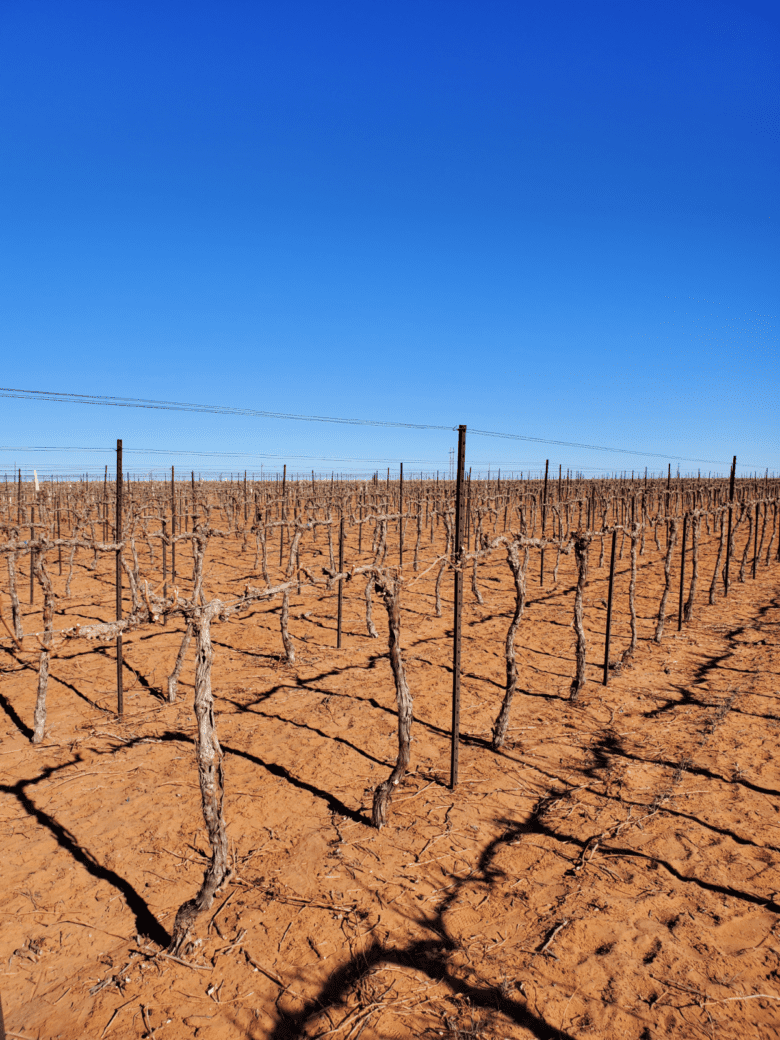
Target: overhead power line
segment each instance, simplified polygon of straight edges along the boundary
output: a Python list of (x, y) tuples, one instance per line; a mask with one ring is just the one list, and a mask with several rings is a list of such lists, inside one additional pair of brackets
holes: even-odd
[[(158, 455), (170, 457), (183, 456), (224, 459), (251, 459), (280, 461), (291, 460), (356, 463), (372, 463), (397, 464), (401, 462), (413, 464), (442, 465), (442, 459), (392, 458), (339, 457), (253, 452), (221, 452), (180, 449), (144, 448), (133, 448), (123, 447), (123, 455)], [(31, 452), (66, 452), (113, 453), (117, 450), (112, 447), (60, 446), (8, 446), (0, 445), (0, 451)], [(473, 461), (473, 465), (482, 464)]]
[[(0, 388), (0, 397), (70, 404), (83, 404), (103, 406), (203, 413), (257, 418), (289, 420), (369, 427), (441, 431), (451, 432), (458, 427), (445, 425), (412, 423), (399, 421), (350, 418), (295, 414), (236, 407), (130, 398), (106, 395), (91, 395), (39, 390), (11, 388)], [(656, 452), (651, 452), (548, 439), (525, 435), (473, 429), (468, 432), (473, 435), (527, 442), (677, 461), (717, 464), (726, 464), (721, 460), (712, 460), (674, 456)]]

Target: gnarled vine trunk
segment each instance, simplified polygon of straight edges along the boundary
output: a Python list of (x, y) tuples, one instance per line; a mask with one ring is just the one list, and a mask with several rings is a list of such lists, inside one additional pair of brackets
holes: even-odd
[(394, 792), (404, 775), (410, 760), (411, 728), (413, 717), (413, 703), (406, 678), (401, 649), (400, 604), (401, 581), (379, 571), (376, 577), (376, 586), (383, 599), (387, 611), (389, 632), (389, 656), (395, 684), (398, 714), (398, 752), (396, 764), (388, 779), (378, 786), (374, 793), (372, 816), (373, 825), (379, 829), (386, 823), (389, 803)]
[(39, 743), (43, 740), (46, 721), (46, 699), (49, 671), (50, 654), (53, 636), (53, 621), (55, 606), (55, 596), (52, 584), (45, 567), (45, 556), (41, 549), (34, 554), (34, 570), (35, 576), (41, 586), (44, 595), (43, 624), (44, 628), (40, 658), (37, 696), (34, 717), (34, 725), (32, 743)]
[(740, 583), (744, 583), (745, 579), (745, 570), (748, 557), (750, 550), (752, 538), (755, 519), (754, 515), (758, 506), (746, 506), (748, 522), (748, 532), (746, 541), (742, 556), (738, 579)]
[(24, 634), (21, 616), (21, 612), (16, 583), (16, 562), (18, 557), (16, 552), (10, 552), (7, 557), (7, 561), (9, 580), (9, 593), (11, 600), (12, 623), (15, 637), (19, 642), (24, 638)]
[[(517, 684), (517, 672), (515, 648), (515, 638), (524, 609), (526, 590), (525, 579), (526, 575), (525, 566), (520, 562), (519, 544), (515, 541), (507, 545), (507, 560), (513, 577), (515, 588), (515, 610), (507, 633), (505, 645), (506, 663), (506, 686), (502, 705), (493, 728), (492, 745), (495, 751), (503, 745), (506, 736), (512, 703)], [(527, 552), (524, 560), (527, 564)]]
[(188, 648), (191, 641), (192, 633), (192, 624), (188, 620), (175, 663), (174, 668), (167, 681), (167, 695), (169, 703), (174, 703), (177, 695), (178, 683), (186, 654)]
[(224, 605), (219, 601), (212, 601), (207, 607), (201, 608), (194, 614), (191, 623), (196, 635), (196, 666), (194, 707), (198, 729), (196, 752), (203, 813), (212, 852), (211, 859), (198, 894), (180, 907), (175, 918), (169, 952), (176, 954), (180, 953), (198, 916), (212, 905), (216, 893), (229, 876), (228, 847), (223, 808), (224, 785), (223, 780), (222, 753), (215, 726), (211, 674), (213, 651), (210, 635), (211, 623)]
[(701, 521), (701, 516), (694, 516), (692, 519), (692, 569), (691, 580), (688, 597), (684, 605), (683, 620), (687, 622), (691, 619), (697, 589), (699, 556), (699, 540)]
[(725, 514), (721, 512), (720, 519), (721, 525), (718, 552), (709, 590), (709, 595), (708, 599), (709, 605), (714, 605), (717, 584), (720, 571), (725, 544), (727, 527), (725, 520)]
[(676, 545), (678, 524), (677, 518), (670, 518), (669, 523), (669, 528), (667, 542), (667, 549), (664, 562), (664, 588), (659, 606), (654, 642), (660, 643), (663, 635), (666, 616), (666, 607), (671, 587), (671, 562), (675, 545)]
[(589, 534), (578, 533), (574, 539), (574, 549), (578, 575), (575, 597), (573, 626), (575, 631), (577, 641), (576, 650), (576, 674), (571, 686), (570, 699), (575, 700), (585, 685), (586, 677), (586, 639), (583, 621), (583, 614), (584, 592), (587, 585), (588, 575), (588, 554), (591, 538)]

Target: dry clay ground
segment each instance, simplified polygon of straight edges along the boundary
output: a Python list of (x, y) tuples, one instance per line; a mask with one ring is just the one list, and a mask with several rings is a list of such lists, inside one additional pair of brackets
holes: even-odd
[[(397, 793), (384, 831), (368, 826), (372, 790), (395, 762), (395, 703), (382, 606), (373, 608), (380, 639), (365, 636), (361, 579), (345, 589), (345, 649), (335, 651), (335, 595), (322, 589), (293, 598), (291, 625), (299, 656), (293, 668), (279, 662), (278, 603), (214, 628), (216, 719), (225, 755), (226, 813), (236, 872), (198, 925), (191, 967), (160, 956), (178, 906), (198, 890), (208, 852), (195, 770), (191, 650), (175, 705), (160, 695), (178, 647), (180, 623), (139, 632), (125, 639), (126, 716), (113, 715), (113, 648), (73, 641), (53, 663), (45, 744), (29, 744), (36, 676), (7, 651), (0, 655), (2, 906), (0, 989), (9, 1034), (38, 1040), (331, 1037), (335, 1040), (401, 1037), (767, 1037), (780, 1035), (780, 836), (778, 564), (772, 562), (709, 608), (704, 588), (694, 618), (679, 636), (671, 616), (661, 646), (650, 641), (660, 590), (660, 556), (649, 537), (639, 579), (640, 644), (633, 666), (600, 685), (606, 577), (594, 543), (585, 615), (589, 636), (589, 680), (577, 705), (566, 700), (573, 669), (573, 559), (563, 559), (557, 585), (538, 586), (538, 554), (529, 563), (529, 603), (519, 634), (521, 680), (507, 745), (499, 755), (487, 746), (504, 680), (503, 646), (512, 599), (510, 574), (501, 552), (481, 569), (482, 607), (466, 592), (461, 783), (448, 790), (451, 601), (435, 618), (430, 575), (404, 594), (403, 645), (415, 709), (413, 769)], [(252, 571), (253, 553), (234, 540), (211, 543), (206, 595), (240, 589)], [(110, 618), (112, 560), (105, 559), (95, 575), (78, 568), (67, 616)], [(627, 552), (619, 564), (616, 648), (626, 646)], [(712, 538), (706, 537), (702, 570), (707, 588), (714, 560)], [(25, 628), (38, 629), (41, 617), (28, 607)]]

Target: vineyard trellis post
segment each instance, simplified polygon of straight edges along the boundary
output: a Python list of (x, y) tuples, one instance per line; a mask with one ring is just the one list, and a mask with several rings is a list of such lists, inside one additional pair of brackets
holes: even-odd
[[(115, 538), (118, 546), (122, 538), (122, 507), (123, 473), (122, 469), (123, 445), (122, 440), (118, 438), (116, 452), (116, 516), (115, 520), (116, 532)], [(117, 711), (119, 715), (123, 714), (123, 654), (122, 635), (120, 631), (116, 639), (117, 697)], [(119, 546), (116, 551), (116, 620), (120, 621), (122, 617), (122, 553)]]
[(454, 789), (458, 782), (461, 674), (461, 636), (463, 591), (462, 587), (463, 531), (464, 510), (463, 504), (466, 436), (467, 425), (459, 425), (455, 515), (455, 528), (453, 542), (454, 586), (453, 665), (450, 789)]

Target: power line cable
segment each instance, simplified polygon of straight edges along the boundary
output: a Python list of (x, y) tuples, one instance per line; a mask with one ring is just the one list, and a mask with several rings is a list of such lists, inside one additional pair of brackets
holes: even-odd
[[(83, 404), (118, 407), (190, 412), (327, 423), (335, 424), (452, 432), (458, 428), (453, 426), (382, 420), (354, 419), (267, 411), (229, 406), (211, 405), (142, 399), (103, 395), (74, 394), (62, 392), (11, 388), (0, 388), (0, 397), (70, 404)], [(694, 462), (712, 464), (726, 464), (721, 460), (712, 460), (674, 456), (656, 452), (650, 452), (549, 439), (524, 435), (473, 429), (468, 432), (473, 435), (615, 453), (674, 461)]]
[[(442, 459), (390, 458), (341, 457), (332, 457), (290, 454), (204, 451), (183, 449), (137, 448), (123, 447), (123, 454), (145, 455), (188, 456), (210, 458), (224, 458), (290, 460), (397, 464), (401, 462), (415, 464), (442, 465)], [(49, 451), (62, 452), (70, 451), (96, 453), (114, 453), (116, 449), (112, 447), (58, 446), (0, 446), (0, 451), (37, 452)], [(481, 464), (472, 461), (472, 465)]]

